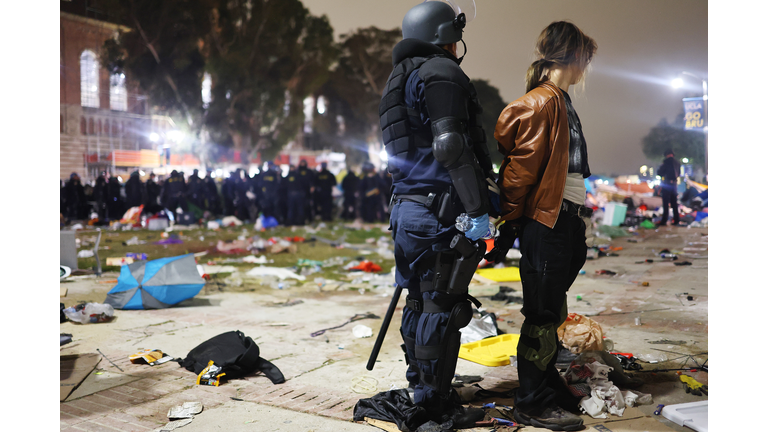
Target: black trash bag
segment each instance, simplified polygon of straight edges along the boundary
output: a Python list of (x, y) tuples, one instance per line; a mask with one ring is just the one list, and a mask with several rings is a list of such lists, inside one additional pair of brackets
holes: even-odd
[(252, 339), (238, 330), (220, 334), (200, 344), (189, 352), (186, 358), (177, 360), (180, 365), (198, 375), (207, 367), (209, 361), (213, 360), (215, 365), (221, 367), (226, 379), (239, 378), (258, 371), (263, 373), (275, 384), (284, 383), (285, 379), (282, 373), (275, 365), (259, 356), (260, 352), (258, 347)]
[(429, 421), (426, 410), (422, 407), (415, 405), (412, 401), (406, 389), (399, 389), (379, 393), (370, 398), (364, 399), (360, 399), (355, 406), (353, 412), (355, 421), (362, 421), (366, 417), (395, 423), (401, 432), (415, 432), (420, 426)]

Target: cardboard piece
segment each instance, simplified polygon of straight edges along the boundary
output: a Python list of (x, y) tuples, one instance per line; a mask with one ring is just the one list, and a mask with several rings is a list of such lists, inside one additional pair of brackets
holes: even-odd
[(388, 432), (400, 432), (396, 424), (391, 422), (381, 421), (383, 420), (373, 419), (365, 416), (364, 420), (369, 424), (380, 429), (384, 430)]
[(120, 266), (124, 265), (131, 264), (134, 262), (134, 258), (124, 257), (108, 257), (106, 260), (106, 265), (109, 266)]
[(640, 418), (646, 416), (642, 411), (635, 407), (627, 407), (624, 412), (622, 416), (609, 415), (609, 419), (596, 419), (586, 415), (581, 416), (584, 420), (584, 424), (588, 426), (590, 425), (608, 423)]
[(66, 297), (68, 290), (68, 288), (64, 287), (60, 287), (60, 297)]
[(651, 417), (641, 417), (639, 418), (625, 420), (611, 421), (603, 420), (603, 422), (589, 425), (584, 431), (587, 432), (635, 432), (639, 431), (652, 432), (661, 432), (674, 431), (675, 429), (670, 428), (658, 420)]
[(68, 267), (73, 271), (77, 270), (78, 261), (75, 231), (67, 230), (62, 230), (60, 233), (60, 264)]
[(96, 367), (102, 359), (98, 354), (90, 353), (88, 354), (83, 354), (60, 356), (60, 401), (64, 401), (85, 379)]

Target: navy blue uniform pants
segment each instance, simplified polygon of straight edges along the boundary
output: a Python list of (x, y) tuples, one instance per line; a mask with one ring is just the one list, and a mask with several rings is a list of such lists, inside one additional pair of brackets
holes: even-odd
[[(566, 294), (585, 262), (587, 249), (585, 234), (586, 225), (581, 217), (561, 211), (555, 225), (552, 229), (536, 221), (528, 220), (523, 226), (520, 236), (520, 249), (522, 256), (520, 262), (520, 271), (523, 290), (523, 307), (521, 311), (525, 318), (524, 323), (537, 326), (553, 325), (556, 330), (565, 319), (564, 312), (567, 312)], [(556, 351), (543, 372), (532, 362), (518, 355), (518, 371), (520, 386), (515, 397), (515, 406), (524, 412), (536, 415), (542, 410), (553, 403), (562, 405), (572, 403), (570, 393), (555, 366), (557, 355)], [(536, 351), (540, 348), (539, 339), (521, 335), (518, 351), (523, 351), (520, 347), (522, 343)], [(551, 342), (558, 346), (556, 332)]]
[[(439, 304), (452, 304), (456, 302), (455, 297), (434, 291), (420, 292), (420, 281), (432, 281), (434, 274), (433, 267), (424, 268), (423, 262), (434, 256), (441, 250), (450, 250), (450, 240), (459, 232), (454, 226), (442, 226), (432, 212), (421, 204), (408, 201), (396, 201), (393, 206), (390, 219), (390, 227), (395, 245), (394, 252), (396, 267), (396, 283), (408, 291), (408, 299), (430, 299)], [(415, 340), (415, 345), (438, 346), (445, 332), (450, 312), (424, 313), (405, 307), (403, 311), (401, 330), (403, 337)], [(438, 405), (439, 394), (433, 389), (419, 383), (418, 373), (411, 366), (406, 373), (407, 380), (415, 387), (414, 402), (426, 408)], [(417, 367), (425, 372), (433, 375), (437, 374), (437, 359), (426, 362), (419, 362)], [(411, 348), (407, 348), (409, 359), (415, 359), (415, 353)], [(452, 377), (454, 371), (448, 371)]]
[(287, 212), (287, 225), (305, 225), (305, 217), (306, 195), (303, 191), (288, 191), (287, 202), (288, 207)]

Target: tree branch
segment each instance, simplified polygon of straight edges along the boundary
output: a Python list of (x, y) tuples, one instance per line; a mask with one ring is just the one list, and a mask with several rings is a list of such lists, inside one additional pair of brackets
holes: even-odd
[(175, 82), (168, 72), (165, 71), (160, 59), (159, 55), (152, 43), (148, 39), (135, 13), (134, 2), (135, 1), (131, 0), (131, 15), (139, 33), (155, 59), (163, 74), (166, 81), (172, 89), (178, 102), (182, 109), (186, 118), (187, 122), (190, 127), (193, 127), (193, 121), (187, 105), (182, 99)]

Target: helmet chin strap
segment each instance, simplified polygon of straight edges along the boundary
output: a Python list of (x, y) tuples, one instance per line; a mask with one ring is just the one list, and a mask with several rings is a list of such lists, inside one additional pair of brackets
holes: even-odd
[(465, 55), (466, 55), (467, 51), (466, 43), (465, 43), (462, 38), (460, 41), (462, 42), (464, 49), (464, 51), (463, 55), (459, 58), (458, 59), (458, 64), (461, 64)]

